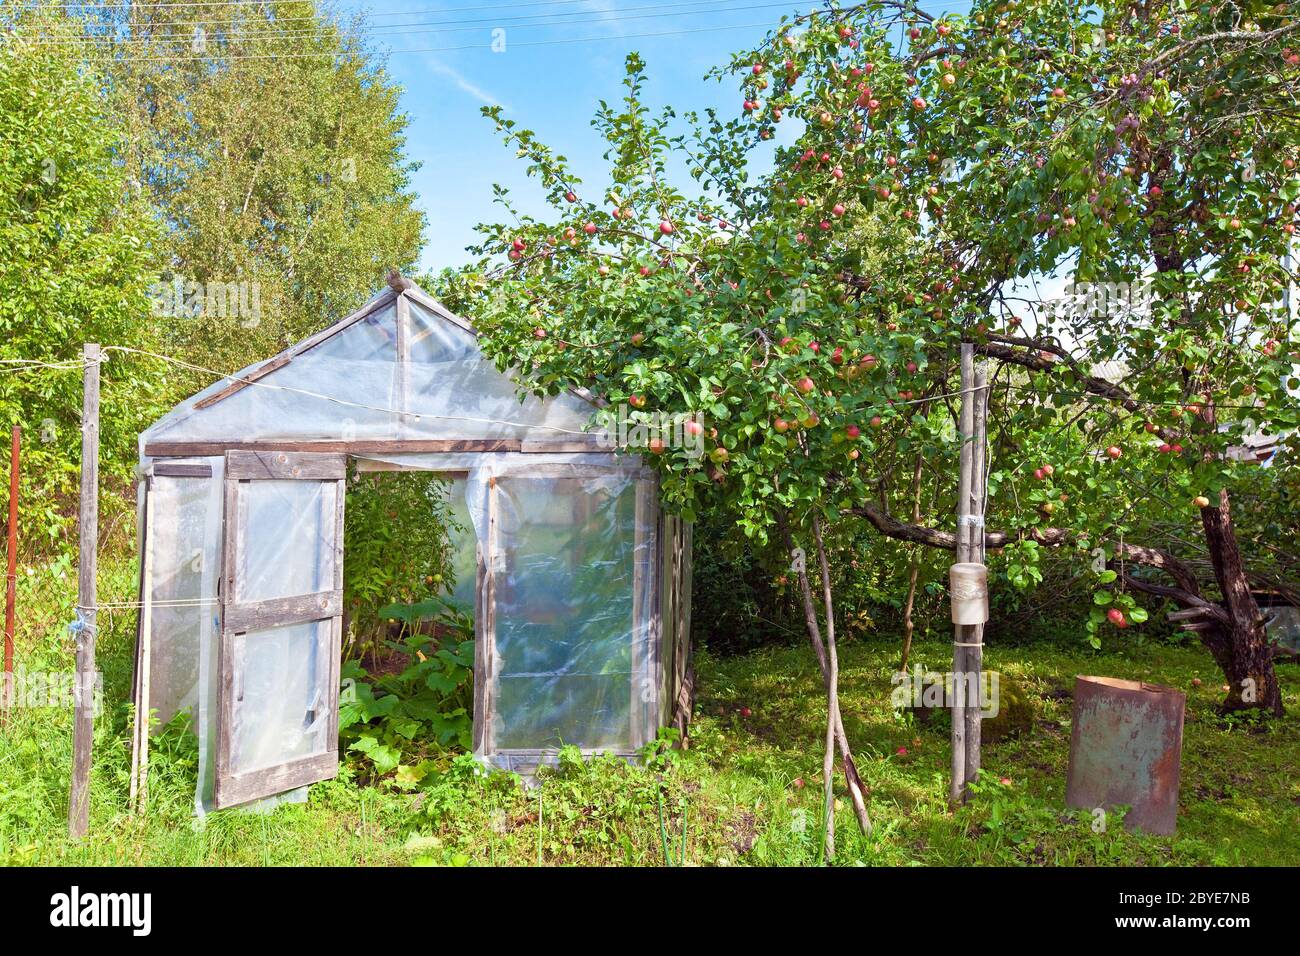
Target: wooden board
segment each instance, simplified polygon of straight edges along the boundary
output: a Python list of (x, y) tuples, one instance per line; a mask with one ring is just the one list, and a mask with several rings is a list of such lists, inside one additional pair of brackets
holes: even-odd
[(213, 473), (210, 465), (194, 463), (179, 463), (157, 462), (152, 465), (152, 472), (154, 476), (176, 478), (211, 478)]
[(160, 441), (147, 444), (143, 453), (150, 458), (220, 456), (232, 451), (275, 451), (309, 453), (372, 454), (471, 453), (520, 452), (521, 441), (516, 439), (384, 439), (380, 440), (272, 440), (184, 442)]
[(234, 450), (226, 454), (226, 478), (233, 480), (270, 479), (343, 479), (346, 475), (346, 456), (341, 454), (304, 454), (281, 451), (273, 452)]

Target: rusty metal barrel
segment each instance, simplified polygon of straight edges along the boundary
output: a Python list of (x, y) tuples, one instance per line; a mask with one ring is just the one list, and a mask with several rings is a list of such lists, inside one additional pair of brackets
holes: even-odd
[(1159, 835), (1174, 835), (1177, 815), (1185, 694), (1174, 688), (1143, 682), (1096, 676), (1077, 676), (1074, 691), (1073, 720), (1066, 798), (1067, 806), (1091, 810), (1126, 805), (1131, 808), (1125, 819), (1125, 827)]

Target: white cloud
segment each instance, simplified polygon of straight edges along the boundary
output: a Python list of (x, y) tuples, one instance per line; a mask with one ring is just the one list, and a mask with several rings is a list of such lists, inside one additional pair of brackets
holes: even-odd
[(474, 83), (453, 67), (439, 59), (430, 57), (426, 59), (427, 66), (434, 72), (449, 79), (457, 88), (485, 104), (492, 106), (502, 106), (508, 109), (497, 97)]

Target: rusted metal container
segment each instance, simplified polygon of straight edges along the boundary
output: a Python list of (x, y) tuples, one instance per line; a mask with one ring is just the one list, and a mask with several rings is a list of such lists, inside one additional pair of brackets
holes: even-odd
[(1077, 676), (1074, 691), (1073, 720), (1066, 798), (1067, 806), (1089, 810), (1124, 805), (1132, 807), (1125, 819), (1125, 827), (1160, 835), (1173, 835), (1176, 828), (1185, 694), (1176, 689), (1150, 683), (1095, 676)]

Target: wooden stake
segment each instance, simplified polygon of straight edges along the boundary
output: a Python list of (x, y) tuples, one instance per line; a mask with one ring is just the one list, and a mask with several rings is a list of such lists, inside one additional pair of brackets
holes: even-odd
[(79, 533), (79, 578), (74, 720), (74, 757), (69, 802), (69, 835), (76, 840), (86, 834), (89, 818), (89, 789), (94, 727), (94, 696), (96, 623), (97, 513), (100, 375), (101, 350), (98, 344), (86, 344), (83, 348), (84, 373)]
[[(962, 343), (960, 355), (961, 397), (959, 427), (960, 450), (959, 457), (959, 483), (957, 503), (956, 558), (959, 563), (969, 561), (971, 552), (969, 516), (972, 488), (974, 484), (973, 459), (974, 406), (971, 397), (974, 379), (974, 360), (973, 343)], [(964, 675), (966, 666), (964, 626), (954, 624), (954, 638), (952, 679), (950, 804), (954, 806), (964, 802), (966, 775), (966, 712)]]
[(131, 813), (142, 812), (147, 802), (147, 784), (150, 729), (150, 669), (152, 614), (153, 552), (149, 536), (153, 529), (154, 502), (152, 489), (147, 483), (145, 494), (145, 528), (142, 567), (140, 646), (137, 668), (133, 754), (130, 799)]
[(7, 720), (12, 703), (13, 690), (16, 589), (17, 534), (21, 428), (16, 424), (12, 429), (12, 437), (8, 517), (6, 589), (3, 674), (3, 685), (0, 689), (0, 695), (3, 699), (0, 711), (0, 723)]

